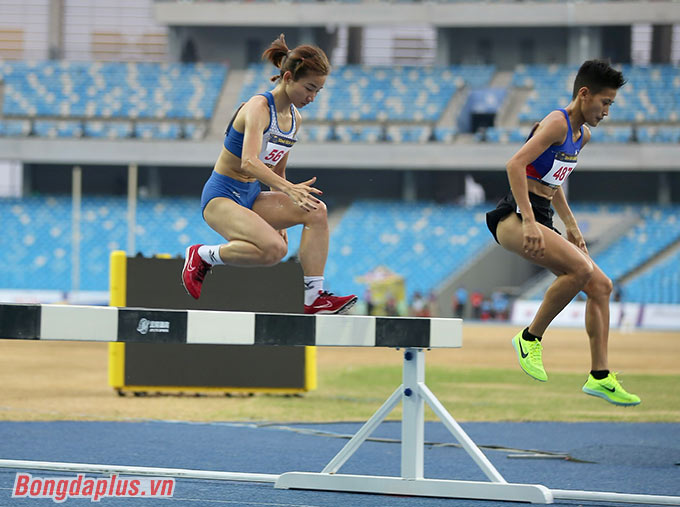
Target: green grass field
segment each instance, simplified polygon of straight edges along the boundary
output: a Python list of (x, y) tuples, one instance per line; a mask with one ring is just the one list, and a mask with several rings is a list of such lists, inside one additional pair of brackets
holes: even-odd
[[(453, 371), (449, 368), (433, 366), (428, 368), (426, 383), (433, 392), (456, 419), (462, 421), (605, 421), (648, 422), (680, 422), (680, 375), (653, 375), (631, 374), (622, 379), (625, 388), (641, 396), (643, 401), (638, 407), (617, 407), (597, 398), (583, 394), (580, 389), (585, 381), (583, 374), (561, 373), (550, 374), (549, 383), (538, 383), (517, 370), (471, 369)], [(401, 366), (351, 366), (342, 368), (327, 368), (319, 373), (319, 388), (300, 397), (287, 397), (264, 395), (233, 399), (220, 410), (206, 416), (212, 420), (250, 419), (280, 421), (357, 421), (367, 419), (401, 383)], [(395, 419), (400, 417), (400, 406), (389, 417)], [(427, 408), (426, 416), (428, 420), (435, 420), (434, 414)]]
[[(108, 346), (101, 343), (50, 343), (3, 341), (0, 345), (0, 383), (4, 386), (0, 406), (0, 420), (129, 420), (152, 419), (196, 421), (265, 421), (296, 422), (362, 421), (370, 417), (401, 383), (402, 365), (398, 354), (391, 350), (323, 349), (318, 350), (318, 388), (301, 396), (287, 396), (258, 394), (254, 396), (214, 394), (206, 395), (118, 396), (107, 383)], [(581, 392), (588, 366), (587, 345), (569, 332), (553, 332), (545, 363), (550, 378), (547, 383), (536, 382), (519, 369), (504, 328), (470, 328), (466, 346), (461, 349), (432, 351), (427, 354), (426, 384), (456, 419), (463, 421), (591, 421), (680, 422), (680, 374), (676, 374), (680, 350), (680, 336), (673, 334), (616, 335), (612, 364), (624, 372), (620, 377), (624, 387), (643, 398), (638, 407), (618, 407)], [(654, 344), (653, 348), (638, 348), (641, 339)], [(389, 418), (400, 418), (399, 405)], [(428, 409), (426, 415), (430, 421), (436, 418)]]

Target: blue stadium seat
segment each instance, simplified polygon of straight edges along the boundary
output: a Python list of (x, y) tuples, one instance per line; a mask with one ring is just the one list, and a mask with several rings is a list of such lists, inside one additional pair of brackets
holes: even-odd
[(616, 241), (604, 251), (594, 257), (595, 261), (610, 278), (616, 280), (653, 257), (680, 237), (680, 207), (676, 206), (667, 207), (655, 206), (641, 208), (641, 221), (623, 237)]
[(462, 268), (493, 240), (485, 230), (484, 213), (489, 205), (468, 209), (453, 205), (370, 201), (359, 201), (352, 204), (333, 231), (331, 241), (332, 245), (326, 271), (326, 278), (331, 289), (339, 293), (350, 293), (363, 294), (363, 287), (355, 279), (378, 266), (383, 265), (405, 277), (409, 300), (415, 290), (426, 293), (435, 288), (453, 273)]
[(622, 286), (623, 296), (624, 301), (644, 303), (680, 304), (680, 251), (675, 252), (630, 280)]
[(30, 134), (31, 128), (31, 124), (29, 120), (0, 120), (0, 136), (5, 137), (13, 137), (26, 136)]
[[(319, 93), (315, 101), (302, 111), (305, 118), (318, 121), (354, 122), (358, 121), (375, 122), (389, 121), (410, 122), (432, 122), (439, 118), (456, 91), (465, 85), (473, 87), (481, 87), (487, 85), (494, 72), (494, 66), (404, 67), (387, 67), (348, 65), (334, 68), (327, 80), (323, 90)], [(240, 95), (240, 102), (245, 101), (255, 94), (265, 92), (273, 87), (269, 79), (277, 70), (270, 65), (254, 64), (248, 69)]]
[(177, 139), (181, 137), (182, 128), (180, 124), (175, 122), (138, 122), (135, 126), (135, 136), (142, 139)]
[(453, 127), (434, 127), (434, 137), (437, 142), (441, 142), (450, 143), (454, 141), (455, 137), (458, 133), (457, 128)]
[(0, 66), (0, 78), (5, 84), (4, 91), (3, 114), (8, 117), (14, 116), (111, 119), (115, 118), (178, 119), (206, 119), (211, 117), (228, 69), (224, 65), (208, 63), (191, 64), (169, 63), (118, 63), (51, 61), (35, 62), (3, 62)]
[(530, 126), (520, 126), (522, 127), (508, 128), (490, 127), (485, 129), (484, 131), (479, 131), (475, 133), (475, 140), (496, 143), (524, 143), (526, 140), (530, 132)]
[(35, 120), (33, 129), (33, 133), (38, 137), (61, 138), (67, 137), (65, 138), (81, 137), (85, 133), (81, 122), (77, 121), (66, 121), (44, 120)]
[(305, 142), (325, 142), (331, 140), (331, 127), (327, 124), (303, 124), (298, 133), (298, 140)]
[(131, 122), (119, 121), (120, 122), (106, 121), (86, 121), (84, 129), (84, 137), (115, 139), (121, 139), (131, 137), (133, 132), (133, 127)]
[(596, 128), (591, 128), (591, 140), (595, 142), (610, 143), (626, 143), (631, 141), (633, 132), (632, 126), (628, 125), (624, 126), (615, 126), (604, 124), (606, 125), (601, 124)]
[(387, 141), (401, 143), (425, 143), (429, 140), (432, 128), (426, 126), (418, 125), (414, 126), (391, 126), (387, 127)]
[[(72, 224), (71, 220), (72, 204), (70, 197), (59, 197), (0, 198), (0, 214), (3, 218), (3, 232), (14, 239), (15, 247), (6, 249), (0, 255), (0, 289), (43, 289), (67, 291), (71, 289)], [(225, 241), (207, 226), (201, 217), (199, 198), (163, 198), (159, 199), (139, 199), (137, 209), (136, 250), (148, 256), (164, 252), (173, 256), (183, 255), (187, 246), (196, 243), (219, 243)], [(127, 202), (125, 197), (84, 197), (82, 201), (81, 218), (80, 278), (82, 290), (106, 291), (108, 287), (109, 254), (112, 250), (125, 249), (127, 240)], [(303, 229), (299, 226), (288, 230), (291, 254), (296, 252)]]
[(363, 142), (374, 143), (380, 140), (382, 129), (380, 126), (345, 125), (339, 125), (334, 129), (338, 140), (342, 142)]
[[(680, 68), (668, 65), (639, 66), (623, 65), (620, 69), (628, 81), (618, 92), (615, 104), (611, 107), (611, 117), (606, 121), (618, 123), (659, 123), (680, 121)], [(512, 86), (531, 88), (531, 93), (520, 114), (520, 122), (533, 122), (539, 120), (556, 107), (565, 107), (571, 100), (573, 83), (578, 67), (567, 65), (525, 65), (516, 67), (512, 81)]]

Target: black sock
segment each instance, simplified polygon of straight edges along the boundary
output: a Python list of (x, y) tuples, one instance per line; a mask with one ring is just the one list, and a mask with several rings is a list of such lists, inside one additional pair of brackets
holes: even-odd
[(605, 378), (609, 375), (610, 371), (608, 370), (591, 370), (590, 373), (596, 380), (601, 380)]
[(522, 338), (527, 341), (533, 341), (537, 340), (540, 342), (542, 339), (542, 337), (534, 335), (529, 332), (527, 327), (522, 333)]

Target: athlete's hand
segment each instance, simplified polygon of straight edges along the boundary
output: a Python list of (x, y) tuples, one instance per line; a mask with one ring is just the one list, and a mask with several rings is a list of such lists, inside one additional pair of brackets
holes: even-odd
[(542, 258), (544, 256), (545, 242), (543, 234), (535, 221), (522, 221), (523, 237), (523, 249), (525, 253), (532, 257)]
[(312, 194), (322, 194), (322, 191), (312, 186), (316, 180), (316, 176), (302, 183), (300, 183), (291, 185), (288, 189), (284, 191), (295, 204), (308, 212), (316, 209), (322, 203)]
[(588, 252), (585, 241), (582, 234), (580, 230), (577, 226), (572, 226), (574, 227), (567, 228), (567, 237), (568, 241), (575, 245), (587, 255), (588, 255)]
[(288, 237), (286, 228), (281, 230), (277, 230), (278, 234), (282, 237), (286, 245), (288, 245)]

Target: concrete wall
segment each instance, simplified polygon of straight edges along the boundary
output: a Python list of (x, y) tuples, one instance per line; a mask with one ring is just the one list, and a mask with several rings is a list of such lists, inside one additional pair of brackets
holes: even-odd
[(395, 3), (382, 1), (353, 3), (335, 2), (292, 3), (264, 2), (210, 2), (188, 3), (180, 1), (154, 2), (154, 12), (157, 22), (171, 26), (325, 26), (329, 24), (369, 25), (427, 24), (439, 27), (489, 27), (510, 26), (543, 27), (609, 25), (640, 23), (664, 24), (680, 18), (680, 4), (671, 0), (649, 1), (513, 2), (463, 2), (441, 3), (433, 2)]

